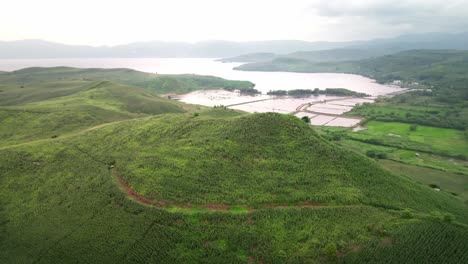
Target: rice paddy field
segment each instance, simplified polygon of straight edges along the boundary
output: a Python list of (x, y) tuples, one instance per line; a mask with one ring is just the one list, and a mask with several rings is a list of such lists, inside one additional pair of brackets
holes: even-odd
[(354, 127), (362, 120), (357, 117), (349, 117), (342, 115), (351, 110), (356, 105), (364, 103), (369, 103), (374, 101), (373, 97), (365, 98), (342, 97), (325, 95), (298, 97), (280, 96), (260, 95), (252, 96), (240, 95), (239, 93), (213, 90), (214, 91), (199, 91), (177, 96), (176, 98), (181, 101), (187, 103), (198, 104), (206, 106), (225, 106), (229, 108), (250, 113), (260, 113), (273, 112), (285, 114), (292, 114), (298, 117), (309, 116), (311, 125), (321, 126)]

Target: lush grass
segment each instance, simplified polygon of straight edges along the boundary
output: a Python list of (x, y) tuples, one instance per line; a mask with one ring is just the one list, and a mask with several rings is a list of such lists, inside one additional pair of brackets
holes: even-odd
[[(82, 69), (63, 67), (53, 68), (30, 68), (2, 74), (0, 78), (0, 126), (1, 146), (21, 143), (27, 141), (54, 137), (108, 123), (151, 115), (166, 113), (180, 113), (188, 111), (198, 111), (195, 106), (191, 106), (158, 97), (153, 93), (170, 93), (186, 92), (198, 89), (249, 89), (253, 84), (246, 82), (230, 81), (215, 77), (190, 75), (162, 75), (146, 73), (127, 69)], [(118, 81), (123, 83), (110, 82), (106, 80)]]
[(363, 140), (368, 142), (390, 146), (394, 146), (398, 148), (407, 149), (432, 153), (455, 157), (459, 157), (463, 158), (468, 157), (468, 139), (465, 132), (459, 130), (433, 127), (418, 125), (414, 125), (403, 123), (389, 122), (371, 121), (366, 124), (367, 129), (354, 133), (349, 134), (350, 137), (357, 140)]
[(362, 116), (367, 120), (371, 120), (393, 122), (400, 122), (423, 125), (446, 128), (452, 128), (461, 130), (465, 129), (468, 122), (468, 108), (462, 105), (435, 103), (431, 96), (425, 96), (419, 93), (413, 92), (409, 92), (395, 97), (389, 98), (378, 99), (376, 103), (370, 104), (366, 103), (355, 107), (351, 111), (346, 113), (347, 115), (358, 116)]
[[(291, 116), (275, 114), (263, 114), (215, 119), (201, 115), (196, 117), (192, 115), (166, 115), (121, 123), (89, 132), (67, 143), (103, 162), (115, 161), (119, 175), (138, 193), (161, 204), (184, 206), (189, 204), (195, 206), (219, 204), (260, 207), (266, 204), (293, 204), (306, 201), (326, 205), (366, 204), (392, 208), (410, 208), (427, 212), (444, 208), (455, 214), (463, 212), (461, 208), (456, 209), (458, 201), (450, 195), (436, 194), (428, 187), (418, 185), (402, 177), (391, 176), (371, 160), (338, 148), (321, 139), (312, 128), (299, 119)], [(90, 145), (90, 139), (99, 143)], [(117, 139), (110, 135), (119, 135)]]
[[(207, 133), (215, 140), (217, 125), (231, 139), (229, 145), (237, 143), (260, 155), (268, 149), (264, 145), (276, 137), (278, 146), (289, 136), (301, 143), (292, 147), (306, 150), (315, 158), (307, 158), (316, 167), (315, 160), (326, 163), (328, 159), (336, 165), (328, 167), (338, 172), (323, 179), (328, 183), (320, 185), (315, 194), (325, 194), (333, 190), (335, 197), (346, 197), (348, 187), (364, 184), (347, 178), (347, 187), (339, 187), (340, 167), (348, 170), (346, 159), (357, 168), (350, 171), (359, 181), (375, 183), (374, 190), (359, 190), (383, 204), (394, 205), (396, 200), (405, 201), (402, 205), (423, 212), (439, 211), (443, 214), (463, 215), (465, 209), (448, 195), (438, 193), (399, 177), (386, 173), (370, 160), (336, 148), (317, 137), (311, 128), (291, 117), (275, 115), (259, 115), (225, 118), (223, 114), (230, 115), (230, 111), (216, 109), (215, 119), (203, 110), (197, 118), (192, 115), (169, 115), (123, 122), (66, 138), (51, 139), (46, 142), (37, 142), (0, 150), (0, 258), (7, 263), (148, 263), (152, 262), (175, 263), (244, 263), (250, 260), (266, 263), (297, 263), (342, 260), (359, 245), (367, 245), (368, 240), (387, 237), (411, 239), (399, 234), (393, 235), (392, 231), (414, 220), (404, 218), (401, 212), (361, 205), (299, 208), (269, 208), (247, 212), (205, 212), (167, 211), (140, 205), (126, 198), (111, 177), (107, 162), (115, 158), (117, 168), (122, 171), (139, 171), (165, 159), (182, 160), (181, 150), (192, 152), (194, 148), (202, 150), (201, 144), (214, 147), (202, 134)], [(448, 223), (441, 223), (433, 231), (443, 234), (452, 230)], [(171, 143), (175, 148), (164, 157), (160, 155), (165, 143)], [(217, 188), (215, 175), (208, 173), (204, 175), (212, 180), (208, 188)], [(193, 155), (199, 159), (192, 162), (210, 162), (208, 155)], [(276, 126), (274, 120), (283, 124), (270, 132), (263, 130), (263, 126)], [(382, 187), (393, 193), (388, 199), (378, 194), (385, 192)], [(184, 194), (195, 199), (199, 191), (193, 190)], [(311, 181), (315, 178), (313, 170), (305, 170)], [(226, 154), (235, 163), (231, 146)], [(277, 185), (278, 193), (290, 186)], [(295, 153), (290, 150), (281, 154), (286, 157)], [(275, 153), (268, 153), (263, 159), (275, 157)], [(336, 248), (336, 252), (330, 255), (329, 246)], [(422, 251), (432, 245), (420, 244)], [(181, 174), (177, 174), (187, 181), (192, 180)], [(245, 153), (239, 147), (239, 158)], [(415, 213), (413, 217), (426, 221)], [(235, 167), (236, 171), (242, 172), (242, 167)], [(313, 186), (305, 187), (314, 193)], [(321, 157), (315, 157), (314, 152), (320, 153)], [(128, 179), (138, 176), (127, 174)], [(154, 188), (148, 180), (146, 186)], [(234, 125), (242, 130), (232, 130)], [(190, 168), (198, 170), (195, 163)], [(335, 203), (345, 203), (340, 198)], [(466, 216), (457, 218), (464, 222)], [(440, 245), (441, 250), (450, 248)], [(305, 168), (310, 165), (299, 163)], [(177, 193), (178, 187), (171, 190)], [(166, 124), (172, 120), (172, 126)]]
[(403, 161), (409, 164), (433, 168), (445, 171), (468, 175), (468, 162), (463, 160), (459, 160), (447, 157), (440, 156), (429, 154), (423, 153), (419, 153), (420, 155), (418, 158), (415, 151), (405, 150), (401, 150), (399, 149), (394, 151), (394, 155), (392, 157), (397, 160)]
[(412, 165), (402, 163), (389, 160), (379, 160), (379, 164), (380, 164), (385, 168), (393, 173), (407, 176), (423, 184), (428, 185), (434, 184), (440, 187), (441, 190), (444, 191), (449, 192), (458, 196), (464, 201), (468, 201), (468, 176), (439, 170)]
[(158, 94), (173, 93), (185, 93), (196, 90), (215, 89), (224, 89), (231, 90), (235, 89), (246, 90), (250, 89), (254, 86), (251, 82), (245, 81), (233, 81), (211, 76), (187, 75), (174, 75), (158, 74), (141, 72), (129, 69), (84, 69), (64, 67), (44, 68), (37, 67), (24, 69), (0, 75), (0, 81), (2, 85), (0, 89), (9, 92), (2, 86), (6, 84), (11, 87), (25, 89), (34, 88), (42, 85), (42, 82), (51, 82), (49, 81), (62, 82), (91, 81), (99, 81), (106, 80), (139, 87)]
[(180, 113), (186, 111), (180, 103), (158, 97), (140, 88), (103, 81), (98, 81), (88, 85), (85, 90), (75, 92), (74, 86), (70, 88), (70, 94), (38, 101), (48, 95), (48, 89), (35, 93), (34, 102), (10, 106), (0, 107), (0, 135), (2, 139), (0, 146), (19, 143), (33, 140), (58, 136), (102, 124), (150, 115), (166, 113)]
[(467, 250), (468, 252), (468, 245), (466, 242), (468, 238), (468, 231), (448, 225), (442, 225), (439, 223), (414, 221), (416, 222), (401, 227), (390, 232), (389, 237), (375, 239), (369, 242), (366, 246), (354, 253), (350, 254), (344, 258), (343, 263), (448, 263), (466, 263), (468, 260)]
[(408, 150), (385, 146), (371, 144), (359, 141), (345, 139), (341, 139), (338, 143), (343, 146), (364, 155), (371, 150), (375, 150), (387, 154), (388, 159), (400, 162), (407, 164), (436, 169), (438, 170), (460, 174), (468, 175), (468, 162), (447, 157), (439, 156), (431, 154), (419, 153), (419, 157), (416, 156), (417, 151)]

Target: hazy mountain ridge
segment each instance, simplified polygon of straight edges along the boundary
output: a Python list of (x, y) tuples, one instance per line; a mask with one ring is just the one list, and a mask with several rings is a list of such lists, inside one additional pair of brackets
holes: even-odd
[(139, 42), (116, 46), (104, 46), (96, 47), (90, 46), (68, 45), (40, 40), (21, 40), (19, 41), (0, 42), (0, 58), (10, 59), (19, 58), (77, 58), (91, 57), (95, 58), (104, 57), (211, 57), (209, 58), (235, 56), (247, 53), (265, 52), (280, 53), (280, 54), (293, 52), (299, 50), (315, 50), (326, 49), (330, 47), (341, 47), (349, 44), (345, 43), (311, 42), (292, 40), (282, 40), (250, 42), (210, 41), (194, 43), (153, 41), (151, 42)]
[[(326, 62), (341, 61), (358, 60), (378, 57), (397, 53), (402, 51), (422, 49), (441, 50), (445, 49), (464, 50), (468, 49), (468, 33), (451, 34), (445, 33), (428, 33), (430, 34), (408, 35), (404, 35), (390, 39), (380, 39), (354, 44), (344, 47), (310, 51), (302, 50), (283, 55), (279, 54), (269, 54), (270, 60), (281, 58), (291, 58), (305, 60), (315, 62)], [(263, 62), (268, 61), (267, 57), (263, 56), (258, 56), (262, 53), (257, 53), (253, 54), (244, 54), (239, 56), (223, 59), (220, 61), (229, 62)]]
[(264, 53), (287, 54), (298, 52), (309, 52), (338, 49), (341, 53), (340, 49), (359, 50), (364, 53), (369, 50), (370, 54), (383, 55), (404, 50), (417, 49), (468, 49), (468, 33), (449, 34), (445, 33), (428, 33), (424, 34), (405, 35), (394, 38), (363, 41), (341, 42), (311, 42), (296, 40), (281, 40), (246, 42), (218, 41), (206, 41), (194, 43), (156, 41), (146, 42), (138, 42), (115, 46), (101, 46), (97, 47), (80, 45), (68, 45), (40, 40), (0, 41), (0, 58), (8, 59), (21, 58), (80, 58), (91, 57), (96, 58), (105, 57), (231, 57), (253, 53)]

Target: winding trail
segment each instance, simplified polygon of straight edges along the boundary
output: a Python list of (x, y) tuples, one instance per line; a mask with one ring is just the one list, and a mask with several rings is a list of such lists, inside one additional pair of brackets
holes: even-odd
[(115, 168), (111, 168), (112, 175), (113, 177), (117, 182), (119, 186), (126, 194), (129, 198), (143, 204), (151, 206), (155, 206), (155, 204), (150, 200), (144, 197), (139, 195), (131, 189), (131, 187), (124, 182), (122, 178), (119, 177)]
[[(168, 209), (170, 208), (182, 211), (189, 211), (197, 208), (188, 205), (184, 206), (174, 205), (168, 206), (168, 203), (165, 201), (161, 201), (155, 202), (142, 196), (138, 194), (119, 176), (115, 167), (110, 169), (112, 176), (120, 188), (126, 195), (130, 199), (141, 204), (155, 208)], [(322, 206), (321, 204), (304, 201), (305, 202), (298, 202), (293, 205), (286, 204), (282, 205), (272, 204), (267, 204), (261, 205), (255, 208), (244, 206), (237, 206), (222, 204), (210, 204), (199, 206), (199, 208), (204, 209), (210, 211), (228, 211), (235, 208), (244, 208), (246, 212), (248, 212), (259, 209), (268, 208), (283, 208), (294, 207), (298, 208), (309, 207), (331, 207), (329, 206)]]

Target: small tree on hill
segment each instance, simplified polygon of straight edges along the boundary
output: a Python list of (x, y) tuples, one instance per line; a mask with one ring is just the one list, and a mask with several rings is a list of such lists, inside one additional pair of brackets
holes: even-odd
[(308, 116), (304, 116), (301, 118), (304, 122), (309, 123), (310, 123), (310, 118)]

